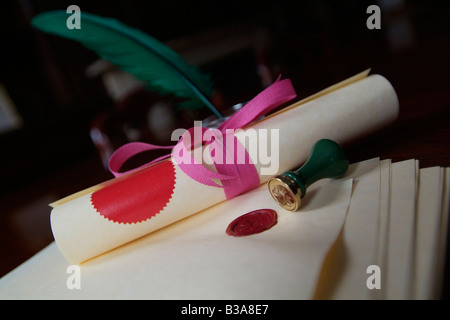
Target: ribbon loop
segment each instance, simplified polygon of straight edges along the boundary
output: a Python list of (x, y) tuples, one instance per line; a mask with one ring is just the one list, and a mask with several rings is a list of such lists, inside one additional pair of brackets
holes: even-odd
[(109, 169), (112, 174), (116, 177), (133, 172), (137, 171), (163, 159), (168, 158), (170, 154), (159, 157), (150, 162), (143, 165), (134, 169), (130, 170), (126, 172), (120, 172), (120, 169), (125, 162), (134, 156), (146, 151), (161, 149), (173, 149), (174, 146), (161, 146), (139, 142), (132, 142), (122, 146), (116, 150), (110, 158), (108, 164)]
[(279, 78), (270, 86), (261, 92), (250, 101), (241, 109), (219, 126), (219, 130), (225, 131), (227, 129), (239, 129), (249, 124), (279, 106), (295, 98), (296, 94), (291, 82), (288, 78), (280, 81)]

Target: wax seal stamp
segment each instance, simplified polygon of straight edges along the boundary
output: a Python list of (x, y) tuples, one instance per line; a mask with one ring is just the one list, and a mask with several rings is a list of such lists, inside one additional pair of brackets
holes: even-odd
[(306, 194), (306, 189), (313, 183), (324, 178), (337, 178), (343, 176), (347, 171), (349, 163), (347, 158), (341, 147), (334, 141), (327, 139), (323, 139), (316, 142), (311, 151), (309, 158), (301, 168), (296, 171), (288, 171), (269, 180), (268, 185), (271, 195), (278, 204), (285, 209), (292, 211), (297, 211), (301, 204), (301, 200)]

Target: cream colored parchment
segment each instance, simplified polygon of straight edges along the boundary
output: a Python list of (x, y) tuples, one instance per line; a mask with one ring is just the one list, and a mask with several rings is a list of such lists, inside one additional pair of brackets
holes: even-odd
[[(329, 249), (335, 241), (344, 223), (352, 192), (352, 178), (313, 185), (302, 202), (302, 210), (298, 212), (287, 211), (278, 206), (271, 197), (266, 184), (245, 194), (208, 209), (132, 242), (80, 265), (80, 289), (68, 289), (66, 283), (71, 275), (65, 272), (69, 265), (53, 243), (34, 257), (0, 280), (0, 299), (258, 299), (311, 299), (323, 260)], [(230, 222), (244, 213), (260, 208), (271, 208), (277, 211), (278, 217), (277, 224), (264, 232), (244, 237), (231, 237), (224, 232)]]
[(414, 299), (439, 299), (441, 286), (435, 281), (438, 279), (437, 274), (439, 274), (439, 259), (440, 253), (439, 246), (444, 185), (444, 168), (438, 167), (420, 169), (419, 176), (419, 184), (417, 200), (415, 247), (416, 250), (414, 268)]
[(412, 299), (414, 286), (413, 282), (415, 242), (415, 235), (416, 205), (418, 165), (416, 160), (411, 159), (403, 161), (392, 163), (391, 170), (391, 187), (387, 253), (387, 268), (383, 271), (383, 275), (386, 279), (385, 299)]
[(321, 278), (314, 299), (371, 299), (371, 294), (366, 285), (367, 276), (366, 271), (368, 266), (376, 264), (377, 258), (377, 250), (380, 206), (380, 160), (375, 158), (350, 165), (349, 169), (346, 175), (354, 181), (351, 201), (346, 219), (345, 224), (338, 240), (330, 252), (323, 267)]

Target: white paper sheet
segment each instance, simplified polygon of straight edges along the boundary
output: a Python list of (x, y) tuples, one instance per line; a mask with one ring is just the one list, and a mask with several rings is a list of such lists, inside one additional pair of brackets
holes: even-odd
[(437, 289), (442, 293), (442, 288), (444, 276), (446, 259), (446, 253), (448, 242), (448, 236), (450, 208), (450, 168), (444, 168), (443, 182), (444, 186), (442, 202), (442, 210), (441, 215), (439, 243), (438, 256), (438, 268), (436, 276)]
[(440, 287), (436, 281), (439, 268), (439, 246), (441, 222), (444, 179), (444, 168), (436, 167), (420, 169), (419, 177), (420, 183), (417, 199), (417, 213), (415, 244), (416, 249), (414, 270), (414, 299), (439, 299)]
[(315, 295), (315, 299), (370, 299), (370, 291), (366, 285), (367, 276), (366, 272), (367, 267), (376, 263), (377, 253), (378, 231), (380, 204), (380, 160), (376, 158), (351, 165), (346, 176), (353, 179), (354, 183), (351, 202), (344, 226), (339, 240), (330, 253), (323, 271), (321, 282)]
[(389, 222), (390, 202), (391, 182), (390, 184), (391, 176), (391, 159), (385, 159), (380, 162), (380, 207), (378, 231), (377, 256), (377, 260), (376, 265), (378, 265), (381, 271), (380, 284), (381, 282), (380, 289), (374, 290), (371, 291), (371, 299), (384, 299), (387, 286), (386, 283), (387, 278), (384, 273), (387, 269), (387, 254), (388, 238)]
[(417, 161), (412, 159), (393, 163), (391, 167), (391, 186), (388, 239), (387, 254), (387, 269), (383, 273), (386, 278), (386, 299), (411, 299), (413, 291), (414, 253), (415, 249), (414, 242), (415, 232), (417, 181)]

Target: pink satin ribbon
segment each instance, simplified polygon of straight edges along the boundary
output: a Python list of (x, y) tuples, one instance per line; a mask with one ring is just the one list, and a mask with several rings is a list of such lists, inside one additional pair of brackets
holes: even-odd
[[(273, 84), (261, 92), (236, 113), (220, 125), (218, 129), (211, 129), (196, 127), (186, 130), (175, 146), (160, 146), (138, 142), (129, 143), (116, 150), (109, 160), (109, 168), (115, 177), (139, 170), (161, 160), (171, 156), (182, 171), (197, 182), (210, 186), (223, 188), (227, 199), (233, 198), (233, 197), (258, 186), (260, 182), (258, 173), (244, 147), (231, 132), (244, 127), (279, 106), (295, 98), (296, 94), (290, 79), (280, 80), (280, 76)], [(204, 143), (215, 145), (209, 147), (224, 155), (223, 161), (213, 164), (217, 172), (207, 169), (203, 164), (196, 161), (190, 151)], [(130, 158), (142, 152), (156, 149), (172, 149), (171, 154), (165, 155), (139, 167), (126, 172), (119, 172), (122, 165)], [(244, 154), (246, 159), (245, 163), (238, 163), (237, 157)], [(209, 141), (202, 141), (205, 133), (210, 137), (214, 137)], [(201, 130), (201, 134), (195, 134), (197, 130)], [(231, 146), (235, 150), (230, 150)]]

